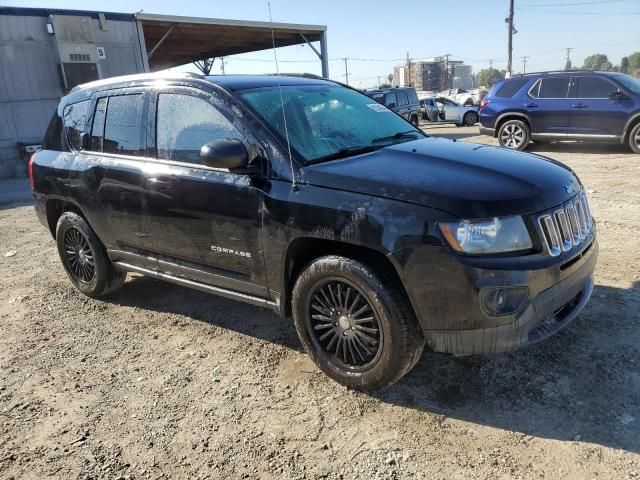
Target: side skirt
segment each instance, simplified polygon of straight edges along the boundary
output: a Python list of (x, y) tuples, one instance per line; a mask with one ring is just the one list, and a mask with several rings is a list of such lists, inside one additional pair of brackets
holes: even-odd
[(214, 294), (228, 299), (236, 300), (256, 306), (270, 309), (280, 314), (281, 310), (279, 297), (276, 301), (273, 301), (258, 297), (241, 293), (226, 289), (209, 285), (161, 272), (119, 261), (116, 261), (112, 263), (118, 270), (126, 272), (133, 272), (142, 274), (147, 276), (204, 292)]

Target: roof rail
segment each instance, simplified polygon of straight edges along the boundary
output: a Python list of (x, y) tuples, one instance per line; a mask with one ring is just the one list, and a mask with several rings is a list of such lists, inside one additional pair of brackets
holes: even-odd
[(596, 72), (599, 73), (604, 73), (598, 70), (578, 69), (572, 69), (570, 70), (554, 70), (550, 71), (532, 72), (521, 73), (513, 74), (511, 78), (516, 77), (520, 77), (532, 75), (557, 74), (560, 73), (577, 73), (575, 72), (592, 73)]

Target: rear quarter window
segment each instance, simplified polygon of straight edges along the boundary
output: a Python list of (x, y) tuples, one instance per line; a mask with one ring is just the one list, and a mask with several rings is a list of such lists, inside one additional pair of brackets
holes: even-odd
[(501, 98), (512, 98), (528, 81), (528, 79), (515, 79), (506, 82), (496, 91), (495, 96)]
[(73, 150), (80, 150), (81, 148), (80, 140), (81, 134), (85, 131), (85, 127), (90, 101), (88, 100), (65, 106), (63, 117), (64, 130), (68, 145)]
[(63, 129), (63, 123), (61, 118), (56, 111), (52, 117), (43, 140), (42, 145), (43, 150), (63, 151), (62, 135)]

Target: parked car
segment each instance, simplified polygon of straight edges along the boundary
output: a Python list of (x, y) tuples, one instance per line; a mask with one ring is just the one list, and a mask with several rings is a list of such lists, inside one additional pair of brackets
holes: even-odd
[(447, 98), (457, 103), (462, 105), (467, 106), (479, 105), (480, 101), (479, 94), (478, 90), (472, 91), (467, 90), (459, 88), (454, 88), (439, 92), (438, 96), (442, 97)]
[(322, 371), (342, 384), (359, 389), (377, 389), (397, 381), (418, 362), (425, 344), (435, 351), (463, 355), (508, 351), (543, 340), (568, 324), (580, 312), (591, 295), (598, 248), (595, 227), (581, 182), (569, 168), (538, 156), (439, 138), (430, 138), (402, 118), (356, 90), (328, 80), (290, 76), (205, 76), (171, 73), (118, 77), (78, 86), (62, 99), (48, 127), (41, 151), (30, 157), (29, 170), (36, 215), (54, 237), (63, 267), (77, 290), (90, 297), (104, 297), (123, 286), (128, 271), (270, 309), (292, 319), (304, 348)]
[(419, 124), (420, 107), (417, 94), (415, 88), (411, 87), (397, 87), (392, 88), (369, 90), (364, 91), (369, 96), (405, 118), (416, 126)]
[(431, 122), (440, 122), (453, 123), (459, 126), (465, 125), (470, 126), (475, 125), (478, 121), (478, 107), (472, 106), (463, 106), (443, 97), (433, 97), (420, 100), (422, 118)]
[(640, 153), (640, 81), (628, 75), (614, 72), (578, 71), (560, 71), (519, 75), (497, 82), (483, 101), (480, 111), (480, 133), (498, 138), (500, 146), (523, 151), (531, 141), (540, 143), (563, 140), (627, 143), (634, 152)]

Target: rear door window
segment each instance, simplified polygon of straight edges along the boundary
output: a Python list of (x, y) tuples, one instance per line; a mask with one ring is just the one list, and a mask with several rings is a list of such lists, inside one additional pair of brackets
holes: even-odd
[(411, 104), (415, 104), (418, 103), (418, 99), (416, 91), (413, 89), (408, 89), (407, 91), (409, 103)]
[(143, 121), (143, 111), (144, 99), (142, 94), (133, 94), (109, 97), (106, 118), (104, 124), (103, 152), (125, 155), (144, 156), (146, 147), (145, 125)]
[(577, 89), (576, 98), (594, 98), (605, 99), (609, 98), (609, 94), (617, 89), (615, 86), (606, 80), (598, 77), (579, 77), (574, 80), (577, 81)]
[(64, 110), (63, 120), (65, 133), (69, 147), (73, 150), (77, 151), (81, 150), (80, 136), (85, 131), (85, 127), (90, 101), (88, 100), (66, 106)]
[(158, 95), (157, 122), (157, 150), (158, 158), (190, 163), (200, 163), (200, 150), (206, 144), (214, 140), (231, 138), (242, 140), (242, 135), (220, 111), (204, 99), (193, 96), (181, 94), (162, 94)]
[(558, 77), (554, 78), (543, 78), (539, 80), (530, 93), (532, 97), (543, 99), (562, 99), (567, 98), (570, 79), (569, 77)]

